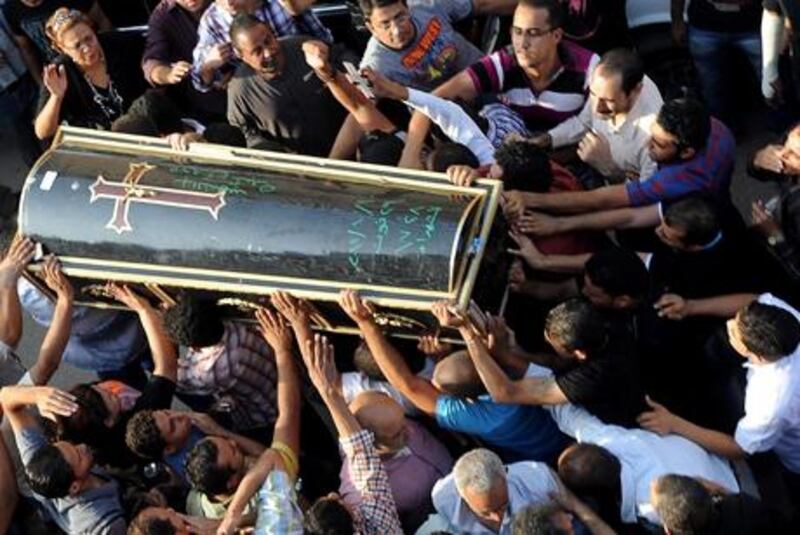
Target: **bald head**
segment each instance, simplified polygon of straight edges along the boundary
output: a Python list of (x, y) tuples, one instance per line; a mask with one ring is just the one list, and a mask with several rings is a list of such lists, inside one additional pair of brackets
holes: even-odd
[(380, 454), (395, 451), (405, 446), (405, 415), (402, 406), (386, 394), (376, 391), (366, 391), (358, 395), (350, 404), (350, 409), (362, 427), (373, 432)]
[(437, 387), (447, 394), (459, 397), (474, 398), (486, 392), (479, 375), (466, 350), (460, 350), (449, 355), (436, 364), (432, 380)]

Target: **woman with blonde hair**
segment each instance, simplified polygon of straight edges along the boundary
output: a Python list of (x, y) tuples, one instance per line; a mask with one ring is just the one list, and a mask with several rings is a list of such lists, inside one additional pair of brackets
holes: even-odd
[(110, 61), (87, 16), (79, 11), (59, 7), (47, 21), (45, 30), (52, 47), (62, 55), (58, 59), (44, 68), (42, 77), (44, 87), (40, 98), (39, 111), (35, 121), (35, 134), (40, 139), (47, 139), (53, 136), (62, 121), (71, 125), (102, 129), (109, 129), (112, 122), (122, 114), (143, 88), (143, 82), (125, 70), (116, 62)]

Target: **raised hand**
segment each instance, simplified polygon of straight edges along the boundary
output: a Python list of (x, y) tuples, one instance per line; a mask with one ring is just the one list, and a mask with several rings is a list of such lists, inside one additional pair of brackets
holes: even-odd
[(358, 292), (354, 290), (341, 290), (339, 298), (339, 302), (340, 306), (353, 321), (358, 324), (372, 321), (374, 313), (374, 309), (371, 304), (362, 299)]
[(452, 352), (452, 344), (442, 342), (439, 338), (439, 332), (432, 334), (427, 334), (420, 337), (417, 348), (424, 354), (432, 359), (436, 360)]
[(329, 74), (332, 69), (329, 60), (329, 49), (328, 45), (321, 41), (317, 40), (310, 40), (302, 43), (302, 50), (307, 64), (316, 71), (323, 71)]
[(72, 302), (74, 298), (74, 291), (70, 281), (62, 271), (60, 263), (54, 255), (48, 255), (42, 268), (42, 275), (45, 283), (56, 295), (59, 300), (64, 300), (68, 302)]
[(309, 362), (307, 362), (307, 367), (310, 378), (315, 387), (321, 395), (337, 392), (337, 387), (339, 374), (335, 364), (334, 355), (334, 347), (325, 336), (316, 334), (313, 341), (309, 340), (307, 343), (307, 352), (309, 355)]
[(431, 310), (432, 314), (436, 317), (442, 327), (459, 328), (466, 326), (468, 322), (466, 315), (457, 311), (453, 302), (449, 301), (440, 301), (433, 304)]
[(135, 292), (127, 285), (121, 285), (117, 283), (109, 282), (106, 286), (106, 291), (109, 295), (135, 312), (139, 312), (151, 309), (152, 307), (147, 299)]
[(545, 265), (546, 255), (541, 253), (530, 238), (525, 235), (511, 230), (509, 234), (512, 239), (520, 249), (509, 249), (508, 252), (513, 255), (521, 258), (527, 262), (532, 267), (536, 269), (544, 269)]
[(181, 82), (186, 76), (189, 72), (191, 68), (191, 63), (184, 61), (180, 61), (170, 64), (170, 70), (167, 76), (167, 84), (177, 84)]
[(658, 312), (658, 317), (664, 317), (671, 320), (683, 320), (690, 312), (690, 301), (676, 294), (663, 294), (654, 305)]
[(258, 322), (260, 331), (263, 337), (276, 353), (292, 351), (293, 337), (292, 331), (284, 318), (281, 314), (263, 308), (256, 311), (255, 316)]
[(309, 322), (310, 310), (310, 306), (306, 300), (297, 298), (286, 292), (279, 291), (272, 294), (270, 299), (272, 306), (292, 324), (302, 323), (304, 324)]
[(33, 241), (28, 238), (18, 236), (12, 242), (6, 254), (0, 262), (0, 287), (7, 288), (16, 288), (16, 284), (24, 269), (33, 258), (35, 253), (35, 245)]
[(524, 212), (514, 223), (516, 230), (521, 233), (530, 234), (537, 236), (548, 236), (562, 232), (560, 225), (560, 218), (536, 212)]
[(60, 99), (64, 97), (68, 88), (68, 81), (64, 65), (51, 64), (44, 67), (42, 78), (43, 84), (50, 93)]
[(451, 183), (457, 186), (464, 187), (470, 187), (478, 177), (477, 171), (471, 167), (466, 165), (451, 165), (446, 172), (448, 178)]
[(79, 407), (74, 396), (68, 392), (52, 387), (43, 387), (37, 387), (35, 399), (37, 408), (39, 412), (43, 417), (56, 421), (58, 416), (68, 417), (74, 414)]

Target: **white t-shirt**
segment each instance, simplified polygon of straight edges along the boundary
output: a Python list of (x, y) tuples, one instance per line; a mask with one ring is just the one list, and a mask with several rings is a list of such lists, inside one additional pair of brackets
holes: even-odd
[[(787, 469), (795, 473), (800, 473), (800, 345), (792, 354), (773, 363), (764, 365), (745, 364), (748, 370), (745, 398), (745, 416), (738, 422), (734, 438), (741, 448), (749, 453), (773, 450)], [(800, 313), (785, 302), (769, 294), (763, 294), (757, 299), (760, 303), (775, 306), (788, 311), (800, 322)]]

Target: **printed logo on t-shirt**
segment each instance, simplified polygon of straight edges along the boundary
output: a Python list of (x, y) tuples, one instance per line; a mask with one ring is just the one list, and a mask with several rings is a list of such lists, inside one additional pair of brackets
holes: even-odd
[(443, 24), (438, 17), (433, 17), (427, 25), (416, 46), (402, 58), (402, 63), (408, 70), (416, 70), (416, 76), (430, 82), (443, 76), (457, 56), (457, 49), (454, 43), (444, 41), (441, 37)]

